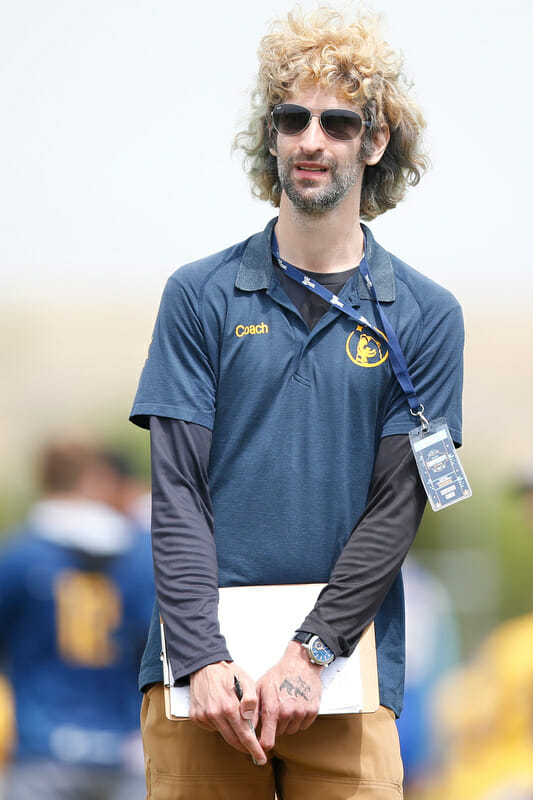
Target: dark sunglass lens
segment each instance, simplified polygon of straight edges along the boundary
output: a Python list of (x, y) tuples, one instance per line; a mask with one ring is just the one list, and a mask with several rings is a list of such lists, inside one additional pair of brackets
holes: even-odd
[(333, 109), (324, 111), (321, 116), (321, 122), (327, 134), (333, 138), (344, 141), (351, 140), (357, 137), (362, 127), (362, 121), (360, 116), (354, 112)]
[(310, 112), (302, 106), (288, 104), (284, 104), (275, 108), (273, 112), (273, 120), (276, 130), (280, 133), (286, 135), (294, 135), (303, 131), (308, 123), (310, 118)]

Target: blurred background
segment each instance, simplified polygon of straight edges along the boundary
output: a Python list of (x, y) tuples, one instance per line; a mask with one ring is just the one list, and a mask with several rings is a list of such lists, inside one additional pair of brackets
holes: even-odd
[[(4, 532), (23, 518), (38, 493), (35, 463), (42, 446), (58, 437), (88, 438), (120, 452), (140, 481), (148, 478), (148, 438), (126, 422), (166, 278), (177, 266), (235, 242), (262, 228), (276, 211), (252, 198), (241, 166), (231, 154), (231, 143), (246, 109), (256, 63), (256, 47), (270, 20), (290, 9), (287, 0), (272, 0), (265, 9), (240, 0), (191, 4), (169, 0), (23, 0), (4, 6), (0, 34), (0, 101), (3, 112), (0, 155), (0, 317), (1, 413), (4, 420), (0, 466), (0, 527)], [(531, 301), (533, 286), (528, 234), (532, 210), (530, 34), (533, 12), (528, 0), (451, 0), (445, 6), (425, 0), (377, 0), (370, 6), (384, 15), (388, 39), (405, 53), (406, 71), (428, 120), (427, 143), (433, 168), (401, 206), (370, 225), (381, 244), (454, 292), (463, 305), (466, 327), (463, 462), (473, 487), (474, 497), (437, 515), (428, 510), (407, 571), (410, 672), (402, 736), (408, 775), (408, 797), (456, 800), (533, 799), (533, 707), (532, 624), (533, 504), (528, 490), (533, 484)]]

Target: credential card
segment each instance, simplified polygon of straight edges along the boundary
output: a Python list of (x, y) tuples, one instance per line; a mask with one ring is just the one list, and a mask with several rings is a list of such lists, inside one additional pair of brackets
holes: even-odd
[(421, 427), (411, 431), (409, 435), (420, 476), (433, 511), (438, 511), (444, 508), (471, 496), (472, 492), (467, 478), (458, 456), (445, 419), (439, 418), (429, 423), (428, 429), (424, 431)]

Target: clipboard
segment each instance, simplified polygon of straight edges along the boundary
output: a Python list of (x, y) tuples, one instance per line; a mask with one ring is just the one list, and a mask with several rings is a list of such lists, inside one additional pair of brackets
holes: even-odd
[[(219, 589), (219, 620), (232, 658), (256, 681), (283, 655), (287, 645), (315, 602), (325, 584), (300, 584), (296, 585), (279, 585), (228, 587)], [(357, 646), (350, 657), (339, 657), (320, 673), (324, 688), (319, 714), (366, 713), (376, 711), (379, 706), (379, 691), (374, 626), (372, 622), (363, 633)], [(161, 619), (162, 658), (166, 717), (172, 721), (188, 717), (190, 699), (189, 686), (175, 686), (166, 645), (164, 624)], [(268, 640), (268, 650), (264, 645)]]

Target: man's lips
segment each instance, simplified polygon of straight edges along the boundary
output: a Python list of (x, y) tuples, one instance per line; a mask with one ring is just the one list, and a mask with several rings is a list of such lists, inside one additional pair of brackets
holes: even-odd
[(296, 162), (294, 165), (295, 170), (300, 177), (311, 178), (317, 178), (328, 171), (328, 167), (323, 164), (315, 162)]

